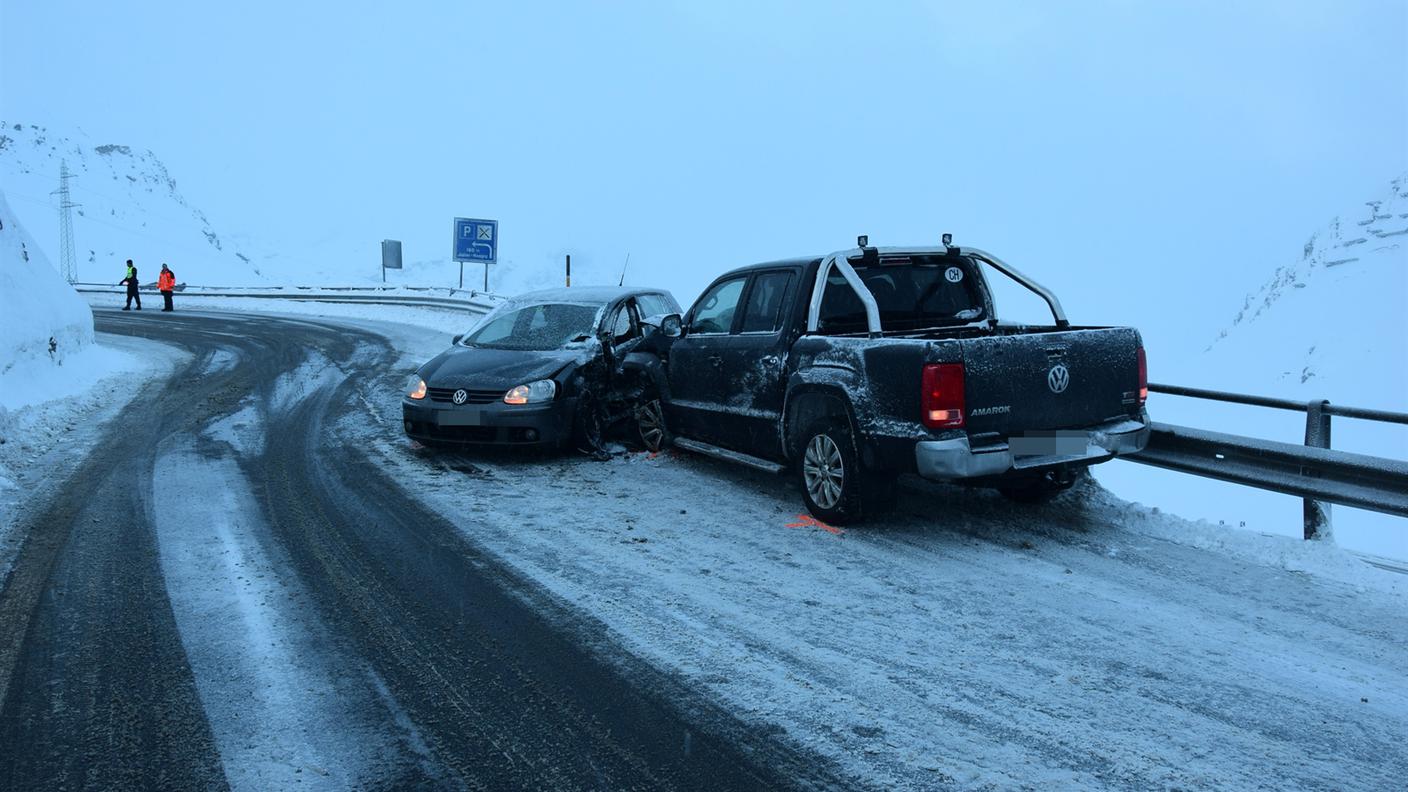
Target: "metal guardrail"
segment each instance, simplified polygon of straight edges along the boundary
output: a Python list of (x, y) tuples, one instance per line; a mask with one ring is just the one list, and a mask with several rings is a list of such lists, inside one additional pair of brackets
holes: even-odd
[(1150, 383), (1150, 392), (1300, 412), (1307, 414), (1304, 446), (1154, 422), (1148, 448), (1127, 460), (1304, 498), (1304, 538), (1322, 538), (1330, 526), (1329, 502), (1408, 518), (1408, 462), (1330, 449), (1332, 416), (1408, 425), (1408, 414), (1330, 404), (1323, 400), (1305, 402)]
[[(482, 313), (494, 308), (502, 298), (485, 292), (432, 287), (304, 287), (300, 286), (232, 287), (190, 286), (183, 284), (176, 289), (183, 299), (204, 297), (237, 298), (281, 299), (311, 302), (376, 304), (381, 305), (408, 305), (470, 311)], [(109, 293), (118, 296), (125, 294), (125, 287), (94, 283), (76, 283), (73, 288), (82, 293)], [(155, 288), (144, 286), (140, 289), (143, 293), (156, 294)], [(403, 294), (404, 290), (422, 292), (427, 294)]]

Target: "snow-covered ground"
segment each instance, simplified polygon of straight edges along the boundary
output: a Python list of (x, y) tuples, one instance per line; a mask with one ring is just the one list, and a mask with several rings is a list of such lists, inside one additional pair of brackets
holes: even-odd
[[(1406, 757), (1383, 751), (1408, 727), (1408, 651), (1383, 652), (1382, 638), (1407, 650), (1408, 577), (1374, 568), (1334, 545), (1236, 531), (1138, 507), (1089, 484), (1044, 510), (1017, 506), (989, 493), (908, 480), (899, 509), (874, 525), (841, 530), (809, 521), (790, 482), (679, 453), (622, 453), (601, 464), (576, 457), (425, 453), (375, 427), (395, 426), (396, 394), (368, 394), (377, 421), (353, 419), (341, 428), (470, 538), (561, 598), (601, 621), (630, 652), (681, 675), (750, 720), (772, 723), (875, 787), (1051, 788), (1252, 787), (1268, 781), (1283, 787), (1383, 788)], [(440, 348), (435, 335), (370, 324), (394, 339), (409, 364)], [(1298, 723), (1323, 723), (1318, 734), (1297, 739)]]
[(4, 579), (20, 548), (22, 537), (15, 535), (15, 527), (24, 520), (26, 509), (43, 505), (54, 487), (63, 485), (101, 436), (104, 423), (124, 410), (142, 410), (141, 404), (133, 401), (146, 384), (166, 376), (186, 359), (184, 353), (158, 341), (124, 336), (97, 334), (98, 355), (103, 364), (100, 375), (80, 368), (72, 373), (76, 381), (87, 383), (82, 389), (67, 388), (64, 396), (6, 411), (0, 410), (0, 445), (0, 580)]

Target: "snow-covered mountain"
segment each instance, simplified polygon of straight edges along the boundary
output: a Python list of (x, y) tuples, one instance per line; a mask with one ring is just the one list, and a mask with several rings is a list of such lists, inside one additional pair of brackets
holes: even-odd
[(253, 284), (263, 281), (256, 256), (218, 232), (202, 211), (185, 200), (164, 164), (151, 151), (114, 143), (96, 143), (81, 132), (61, 134), (36, 125), (0, 121), (0, 184), (48, 259), (58, 265), (58, 197), (51, 194), (58, 188), (61, 163), (68, 164), (71, 200), (81, 206), (73, 210), (75, 252), (78, 280), (115, 283), (123, 277), (125, 259), (133, 258), (144, 281), (154, 281), (162, 263), (168, 263), (183, 282), (210, 284)]
[[(1342, 405), (1408, 411), (1408, 173), (1391, 180), (1386, 191), (1338, 217), (1312, 235), (1294, 260), (1274, 269), (1262, 287), (1247, 296), (1240, 310), (1202, 352), (1164, 363), (1151, 361), (1154, 381), (1299, 400), (1326, 399)], [(1096, 469), (1098, 479), (1119, 495), (1180, 514), (1273, 534), (1300, 535), (1301, 503), (1294, 498), (1134, 465), (1110, 464)], [(1303, 442), (1306, 417), (1301, 413), (1154, 394), (1149, 405), (1151, 417), (1158, 421), (1293, 443)], [(1334, 515), (1336, 539), (1351, 549), (1408, 560), (1408, 547), (1399, 518), (1336, 507)], [(1336, 417), (1332, 422), (1332, 448), (1397, 459), (1408, 459), (1408, 427)]]
[(1261, 289), (1247, 296), (1241, 310), (1201, 355), (1199, 384), (1293, 398), (1324, 398), (1348, 404), (1408, 410), (1408, 173), (1391, 180), (1386, 190), (1356, 210), (1338, 216), (1308, 239), (1299, 260), (1278, 267)]

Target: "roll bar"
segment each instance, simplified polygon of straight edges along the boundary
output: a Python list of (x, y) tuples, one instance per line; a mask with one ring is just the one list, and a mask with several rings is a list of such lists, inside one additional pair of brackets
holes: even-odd
[(1053, 315), (1057, 328), (1062, 329), (1069, 328), (1070, 324), (1058, 298), (1048, 289), (1015, 268), (993, 255), (980, 249), (965, 246), (961, 248), (961, 252), (983, 261), (1011, 279), (1039, 296), (1047, 303)]
[(882, 330), (878, 307), (873, 295), (848, 260), (851, 255), (859, 256), (863, 254), (862, 248), (855, 248), (847, 251), (838, 251), (827, 256), (818, 269), (809, 308), (807, 323), (807, 332), (812, 333), (816, 332), (819, 326), (819, 312), (828, 277), (833, 268), (839, 271), (861, 300), (866, 312), (868, 332), (871, 339), (882, 336)]
[[(875, 248), (854, 248), (832, 253), (825, 257), (818, 269), (808, 310), (806, 333), (816, 333), (819, 327), (820, 308), (828, 277), (832, 269), (838, 270), (855, 292), (865, 308), (868, 333), (871, 338), (880, 337), (883, 332), (877, 303), (873, 295), (849, 262), (849, 258), (863, 256), (867, 250), (875, 252)], [(931, 253), (967, 255), (987, 264), (1043, 299), (1051, 310), (1057, 328), (1066, 329), (1070, 324), (1058, 298), (1050, 290), (992, 254), (973, 247), (947, 247), (934, 249), (910, 249), (888, 248), (883, 252)]]

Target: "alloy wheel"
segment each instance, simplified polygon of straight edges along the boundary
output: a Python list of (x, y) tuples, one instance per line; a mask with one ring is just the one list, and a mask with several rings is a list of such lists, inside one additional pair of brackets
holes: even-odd
[(826, 510), (834, 509), (840, 501), (845, 483), (845, 471), (841, 451), (835, 442), (827, 434), (818, 434), (813, 437), (808, 444), (803, 460), (803, 470), (804, 482), (810, 497), (817, 506)]
[(637, 424), (641, 441), (650, 452), (658, 452), (663, 447), (666, 433), (662, 406), (658, 399), (654, 399), (641, 404), (637, 409)]

